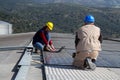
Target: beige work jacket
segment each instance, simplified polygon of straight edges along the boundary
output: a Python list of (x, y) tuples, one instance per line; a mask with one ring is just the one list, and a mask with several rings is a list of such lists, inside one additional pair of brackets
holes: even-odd
[(78, 36), (79, 41), (76, 47), (76, 51), (78, 52), (85, 51), (89, 51), (90, 52), (94, 50), (99, 51), (101, 51), (101, 45), (99, 39), (98, 41), (100, 34), (100, 28), (94, 25), (92, 25), (88, 24), (90, 25), (85, 25), (78, 29), (77, 33), (76, 33)]

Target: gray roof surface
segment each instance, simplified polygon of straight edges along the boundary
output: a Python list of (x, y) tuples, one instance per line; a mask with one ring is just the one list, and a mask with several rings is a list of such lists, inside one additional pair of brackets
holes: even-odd
[[(97, 67), (95, 71), (86, 71), (77, 69), (72, 66), (71, 67), (72, 60), (73, 60), (71, 56), (74, 51), (75, 51), (74, 44), (74, 36), (73, 34), (55, 33), (51, 33), (53, 42), (56, 48), (58, 49), (62, 46), (65, 46), (65, 50), (64, 48), (60, 53), (56, 53), (44, 52), (44, 57), (46, 64), (45, 62), (44, 68), (40, 66), (43, 65), (40, 61), (40, 56), (37, 54), (32, 53), (31, 57), (27, 57), (29, 61), (31, 62), (27, 65), (22, 64), (22, 67), (19, 68), (24, 70), (25, 72), (21, 75), (26, 75), (26, 78), (21, 80), (43, 80), (120, 80), (120, 57), (120, 42), (111, 41), (105, 40), (103, 41), (102, 48), (103, 50), (101, 51), (97, 61)], [(0, 36), (0, 76), (0, 80), (14, 80), (14, 79), (19, 72), (20, 70), (17, 73), (16, 70), (16, 66), (18, 61), (23, 53), (26, 54), (30, 53), (29, 51), (25, 52), (24, 53), (24, 47), (27, 46), (28, 46), (29, 42), (34, 34), (35, 33), (26, 33), (22, 34), (18, 34), (6, 36)], [(15, 47), (18, 47), (16, 50)], [(19, 80), (21, 79), (17, 79), (15, 80)], [(22, 46), (23, 48), (21, 48)], [(26, 73), (28, 74), (25, 74)]]

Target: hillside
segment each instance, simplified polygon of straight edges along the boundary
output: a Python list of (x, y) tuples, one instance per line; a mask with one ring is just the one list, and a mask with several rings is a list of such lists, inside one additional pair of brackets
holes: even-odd
[(94, 8), (86, 7), (74, 4), (64, 4), (60, 3), (50, 4), (34, 4), (30, 3), (26, 4), (17, 3), (16, 5), (13, 5), (13, 7), (9, 7), (7, 4), (3, 9), (3, 6), (0, 10), (0, 20), (8, 21), (9, 22), (13, 24), (14, 33), (23, 32), (27, 32), (36, 31), (41, 27), (48, 21), (50, 21), (54, 22), (55, 25), (54, 32), (62, 32), (69, 33), (73, 32), (78, 29), (82, 24), (83, 26), (83, 20), (85, 16), (85, 15), (89, 14), (93, 14), (94, 15), (96, 19), (96, 23), (95, 24), (99, 26), (101, 28), (102, 32), (105, 37), (107, 36), (114, 37), (120, 37), (120, 26), (119, 28), (120, 20), (120, 8)]
[(32, 0), (34, 1), (42, 3), (74, 3), (86, 6), (90, 6), (99, 7), (120, 7), (120, 0)]
[(10, 4), (23, 3), (72, 3), (86, 6), (91, 6), (94, 7), (92, 6), (97, 7), (115, 7), (113, 8), (117, 7), (118, 8), (119, 7), (120, 9), (120, 0), (0, 0), (1, 3), (0, 4), (4, 4), (5, 3)]

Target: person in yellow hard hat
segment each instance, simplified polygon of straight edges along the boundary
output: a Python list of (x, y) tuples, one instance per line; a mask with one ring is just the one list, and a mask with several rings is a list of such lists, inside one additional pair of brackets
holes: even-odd
[(47, 22), (45, 26), (43, 26), (43, 28), (37, 31), (33, 37), (33, 42), (32, 43), (35, 48), (35, 52), (37, 52), (38, 48), (40, 51), (46, 49), (44, 50), (51, 51), (56, 51), (55, 47), (54, 47), (50, 36), (49, 31), (53, 30), (54, 24), (51, 22)]

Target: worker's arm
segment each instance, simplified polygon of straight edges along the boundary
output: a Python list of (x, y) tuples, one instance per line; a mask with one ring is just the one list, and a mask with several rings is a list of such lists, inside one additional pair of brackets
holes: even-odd
[(51, 46), (53, 44), (52, 40), (50, 40), (49, 43)]
[(77, 47), (78, 43), (80, 40), (78, 37), (78, 35), (76, 31), (75, 42), (75, 47)]
[(101, 44), (103, 40), (101, 32), (98, 40), (100, 41), (100, 42)]
[(48, 40), (46, 38), (44, 33), (42, 32), (41, 31), (40, 35), (43, 40), (43, 41), (45, 44), (47, 48), (47, 50), (51, 51), (55, 51), (56, 50), (53, 45), (52, 41), (51, 39), (48, 44)]
[(51, 39), (49, 42), (49, 43), (52, 49), (52, 51), (56, 51), (55, 46), (54, 48), (53, 43)]
[(45, 36), (44, 32), (41, 32), (40, 35), (43, 40), (43, 42), (46, 44), (44, 45), (48, 45), (48, 41)]

